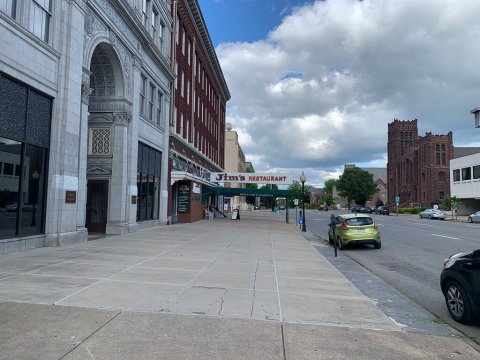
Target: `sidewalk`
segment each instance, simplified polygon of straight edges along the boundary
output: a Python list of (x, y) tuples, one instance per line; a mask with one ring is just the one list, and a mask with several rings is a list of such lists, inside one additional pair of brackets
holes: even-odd
[(0, 256), (0, 359), (426, 359), (475, 359), (480, 355), (453, 330), (440, 336), (408, 332), (380, 309), (374, 301), (366, 296), (339, 271), (316, 248), (325, 244), (314, 244), (306, 239), (294, 224), (286, 224), (284, 214), (248, 212), (244, 211), (240, 220), (216, 219), (154, 228), (135, 233), (98, 239), (81, 245), (38, 249)]

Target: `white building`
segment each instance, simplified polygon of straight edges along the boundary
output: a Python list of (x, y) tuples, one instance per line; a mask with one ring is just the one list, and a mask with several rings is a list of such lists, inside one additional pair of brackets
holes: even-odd
[[(86, 241), (91, 233), (119, 234), (167, 222), (168, 123), (172, 83), (174, 78), (171, 60), (172, 7), (170, 0), (2, 0), (0, 6), (0, 165), (13, 157), (20, 159), (21, 167), (2, 166), (2, 182), (8, 182), (8, 187), (0, 190), (0, 254), (30, 248)], [(6, 212), (7, 204), (17, 204), (17, 212)]]
[(480, 210), (480, 153), (478, 152), (473, 154), (456, 158), (450, 160), (450, 176), (451, 196), (456, 196), (460, 201), (458, 211), (458, 215), (468, 215)]

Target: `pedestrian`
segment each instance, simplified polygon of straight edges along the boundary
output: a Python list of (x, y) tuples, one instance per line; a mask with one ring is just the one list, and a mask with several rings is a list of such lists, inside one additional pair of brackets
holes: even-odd
[(237, 220), (240, 220), (240, 212), (238, 206), (237, 209)]

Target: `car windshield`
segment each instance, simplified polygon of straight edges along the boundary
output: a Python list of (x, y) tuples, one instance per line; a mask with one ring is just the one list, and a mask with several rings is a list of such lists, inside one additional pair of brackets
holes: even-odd
[(372, 225), (373, 223), (373, 219), (368, 217), (357, 217), (353, 218), (350, 218), (345, 221), (346, 224), (351, 226), (355, 226)]

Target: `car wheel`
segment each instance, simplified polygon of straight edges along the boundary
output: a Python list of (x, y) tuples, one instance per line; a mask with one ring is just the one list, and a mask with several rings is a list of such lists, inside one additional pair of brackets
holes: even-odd
[(340, 238), (341, 237), (337, 237), (337, 245), (338, 249), (343, 250), (345, 249), (345, 245), (342, 242)]
[(474, 222), (473, 221), (471, 217), (468, 217), (468, 222), (470, 223)]
[(432, 219), (430, 215), (429, 214), (428, 219), (432, 220), (430, 219)]
[(422, 218), (422, 215), (420, 213), (419, 217)]
[(375, 250), (376, 249), (380, 249), (381, 247), (381, 242), (375, 242), (374, 245)]
[(464, 289), (460, 284), (455, 281), (449, 281), (446, 287), (445, 298), (447, 307), (450, 314), (454, 320), (460, 323), (468, 325), (473, 322), (470, 303), (468, 298)]

